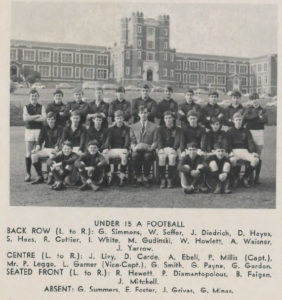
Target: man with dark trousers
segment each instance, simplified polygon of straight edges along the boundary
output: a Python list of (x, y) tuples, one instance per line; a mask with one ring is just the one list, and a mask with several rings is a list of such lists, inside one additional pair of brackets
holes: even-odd
[(138, 108), (139, 106), (143, 106), (147, 108), (148, 110), (148, 119), (150, 122), (154, 122), (157, 112), (157, 105), (156, 101), (149, 97), (150, 89), (148, 85), (146, 84), (145, 83), (141, 89), (141, 97), (137, 98), (132, 101), (132, 111), (133, 123), (135, 123), (139, 120), (138, 113)]
[(158, 161), (159, 165), (158, 167), (161, 181), (160, 186), (162, 189), (166, 187), (166, 181), (165, 174), (167, 161), (168, 159), (168, 171), (167, 188), (173, 188), (173, 176), (175, 176), (176, 170), (177, 151), (180, 145), (181, 133), (181, 128), (174, 125), (174, 119), (173, 114), (170, 110), (164, 113), (164, 125), (158, 128), (157, 137), (157, 149)]
[(164, 97), (162, 101), (158, 103), (157, 108), (157, 118), (160, 119), (160, 126), (164, 125), (164, 121), (163, 118), (164, 112), (169, 111), (171, 111), (175, 121), (177, 117), (178, 108), (178, 104), (172, 99), (173, 90), (172, 87), (168, 85), (168, 86), (165, 87), (164, 92)]
[(131, 136), (132, 160), (136, 178), (136, 186), (140, 186), (142, 183), (142, 167), (143, 169), (143, 183), (145, 187), (150, 187), (149, 180), (149, 176), (150, 172), (155, 156), (155, 150), (157, 146), (157, 126), (153, 123), (148, 120), (148, 108), (139, 105), (139, 122), (135, 123), (131, 125)]
[(109, 116), (111, 119), (113, 123), (114, 121), (114, 115), (115, 111), (119, 111), (117, 110), (123, 111), (124, 115), (124, 121), (127, 122), (130, 120), (131, 116), (131, 104), (129, 101), (125, 100), (125, 88), (121, 86), (116, 89), (116, 91), (117, 99), (113, 100), (109, 105)]
[(178, 117), (181, 122), (181, 126), (188, 124), (187, 117), (188, 112), (192, 110), (196, 111), (198, 114), (198, 120), (201, 121), (201, 106), (195, 103), (193, 98), (194, 94), (194, 90), (190, 89), (186, 92), (185, 93), (185, 97), (186, 101), (185, 102), (180, 104), (178, 108)]
[(54, 101), (48, 104), (46, 108), (46, 111), (47, 115), (50, 111), (51, 112), (55, 114), (56, 124), (63, 127), (65, 126), (66, 122), (65, 112), (66, 106), (62, 101), (63, 99), (63, 94), (62, 90), (58, 89), (56, 89), (53, 94), (54, 100)]
[[(43, 159), (46, 159), (56, 154), (59, 150), (62, 134), (63, 128), (56, 123), (55, 113), (49, 112), (47, 115), (47, 124), (43, 126), (40, 132), (36, 147), (32, 152), (31, 158), (32, 162), (37, 174), (37, 179), (31, 183), (36, 184), (43, 183), (44, 179), (42, 173), (41, 165)], [(50, 184), (53, 178), (49, 176), (48, 179), (48, 183)], [(51, 170), (48, 170), (48, 173), (50, 176), (49, 171)]]
[(73, 92), (74, 100), (67, 103), (64, 113), (64, 117), (68, 120), (69, 120), (71, 116), (73, 111), (76, 111), (79, 115), (81, 124), (85, 123), (88, 109), (88, 103), (84, 102), (82, 99), (83, 94), (83, 90), (80, 88), (76, 88)]

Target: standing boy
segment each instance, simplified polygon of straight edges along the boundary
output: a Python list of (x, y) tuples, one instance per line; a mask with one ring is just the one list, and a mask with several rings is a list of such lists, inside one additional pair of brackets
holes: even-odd
[(46, 108), (46, 111), (47, 115), (50, 111), (51, 112), (55, 114), (56, 124), (63, 127), (65, 126), (66, 122), (65, 112), (66, 106), (62, 101), (63, 99), (63, 94), (62, 90), (58, 89), (56, 89), (53, 94), (54, 100), (54, 101), (48, 104)]

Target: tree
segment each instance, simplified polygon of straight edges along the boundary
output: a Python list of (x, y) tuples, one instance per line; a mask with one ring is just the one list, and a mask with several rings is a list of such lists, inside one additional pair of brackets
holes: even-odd
[(36, 71), (32, 70), (28, 68), (23, 68), (22, 74), (21, 74), (28, 87), (41, 79), (40, 73)]

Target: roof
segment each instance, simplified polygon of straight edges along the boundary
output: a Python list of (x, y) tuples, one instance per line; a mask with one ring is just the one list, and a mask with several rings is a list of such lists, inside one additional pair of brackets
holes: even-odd
[(214, 60), (218, 60), (225, 61), (223, 60), (236, 61), (244, 61), (248, 62), (250, 59), (251, 58), (242, 57), (224, 56), (220, 55), (216, 55), (200, 54), (190, 53), (176, 52), (176, 57), (187, 58), (185, 57), (190, 58), (201, 59), (205, 60), (207, 59)]

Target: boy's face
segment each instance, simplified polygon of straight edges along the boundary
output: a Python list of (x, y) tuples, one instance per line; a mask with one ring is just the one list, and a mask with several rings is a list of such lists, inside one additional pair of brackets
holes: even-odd
[(197, 125), (198, 118), (195, 116), (189, 116), (188, 119), (189, 125), (192, 127), (196, 127)]
[(76, 115), (72, 116), (71, 117), (71, 121), (72, 125), (77, 126), (79, 125), (80, 120), (80, 116)]
[(189, 92), (188, 91), (185, 95), (185, 100), (186, 98), (187, 103), (191, 103), (193, 100), (193, 93)]
[(121, 127), (123, 125), (124, 117), (122, 116), (116, 116), (115, 119), (115, 121), (118, 127)]
[(210, 95), (209, 98), (209, 104), (214, 105), (218, 102), (217, 101), (218, 97), (215, 95)]
[(88, 147), (88, 151), (91, 155), (95, 155), (98, 151), (98, 147), (95, 145), (89, 145)]
[(171, 99), (172, 91), (168, 89), (165, 89), (164, 92), (164, 96), (166, 100), (167, 100)]
[(55, 118), (53, 117), (49, 118), (47, 118), (47, 123), (49, 126), (49, 127), (53, 128), (55, 125)]
[(145, 88), (142, 88), (141, 91), (141, 95), (142, 99), (147, 99), (149, 95), (149, 89)]
[(69, 145), (64, 145), (62, 149), (62, 151), (65, 156), (69, 156), (70, 155), (72, 151), (72, 147), (68, 146)]
[(240, 102), (240, 97), (236, 96), (232, 96), (231, 101), (232, 99), (232, 104), (234, 105), (238, 105)]
[(252, 106), (255, 108), (259, 107), (259, 104), (258, 99), (254, 99), (253, 101), (252, 99)]
[(232, 119), (234, 120), (233, 121), (235, 128), (237, 128), (238, 129), (242, 127), (242, 123), (243, 119), (240, 117), (236, 117)]
[(138, 115), (140, 119), (142, 122), (147, 121), (148, 117), (148, 113), (147, 109), (142, 110), (144, 111), (138, 113)]
[(100, 89), (96, 89), (95, 92), (95, 96), (96, 100), (100, 100), (98, 101), (102, 100), (103, 96), (103, 91)]
[(173, 119), (171, 115), (166, 115), (165, 117), (164, 115), (164, 120), (166, 127), (172, 127), (173, 125)]
[(39, 95), (37, 93), (34, 93), (30, 94), (30, 102), (32, 105), (36, 105), (38, 103)]
[(122, 101), (124, 98), (125, 93), (121, 92), (117, 92), (116, 95), (117, 93), (117, 99), (120, 101)]
[(63, 97), (62, 94), (59, 93), (54, 95), (54, 100), (56, 104), (61, 104), (62, 102)]
[(218, 122), (214, 122), (216, 123), (212, 123), (211, 126), (213, 132), (215, 132), (219, 131), (220, 127), (220, 123)]
[(102, 118), (100, 118), (96, 117), (94, 120), (94, 125), (96, 128), (100, 128), (102, 124)]
[(221, 159), (225, 157), (226, 153), (225, 149), (216, 149), (215, 152), (218, 159)]
[(187, 152), (188, 152), (188, 156), (191, 158), (192, 158), (196, 157), (197, 153), (197, 148), (193, 147), (188, 147)]
[(74, 98), (76, 102), (78, 102), (82, 101), (82, 93), (80, 92), (76, 92), (78, 93), (74, 93)]

